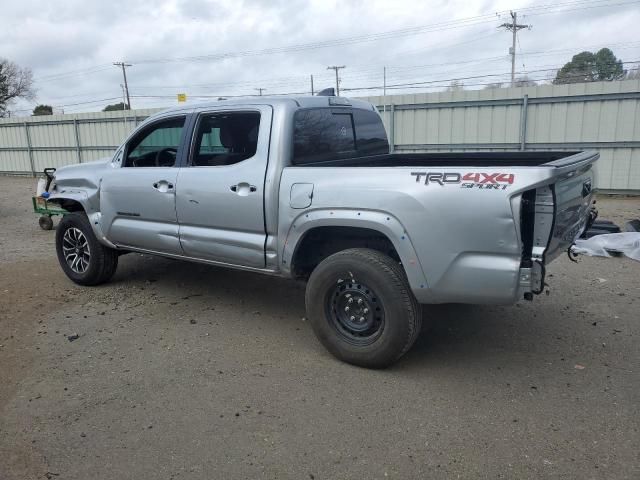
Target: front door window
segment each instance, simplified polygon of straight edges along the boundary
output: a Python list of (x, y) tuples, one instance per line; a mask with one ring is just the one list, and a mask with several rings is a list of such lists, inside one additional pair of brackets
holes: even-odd
[(127, 147), (127, 155), (125, 161), (124, 167), (173, 167), (176, 162), (178, 148), (182, 136), (182, 132), (186, 119), (182, 117), (161, 121), (153, 124), (139, 132), (129, 143)]

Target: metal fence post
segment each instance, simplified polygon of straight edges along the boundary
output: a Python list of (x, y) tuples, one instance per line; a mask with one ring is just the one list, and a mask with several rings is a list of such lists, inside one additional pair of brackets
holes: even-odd
[(29, 127), (27, 122), (23, 122), (24, 125), (27, 143), (27, 149), (30, 163), (31, 173), (34, 178), (36, 175), (34, 162), (32, 146), (30, 136)]
[(390, 126), (389, 130), (390, 130), (389, 134), (390, 140), (389, 142), (390, 146), (390, 153), (393, 153), (395, 149), (395, 104), (392, 103), (390, 106)]
[(73, 121), (74, 127), (76, 146), (77, 157), (78, 159), (78, 163), (82, 163), (81, 148), (78, 120), (74, 119)]
[(520, 150), (522, 151), (526, 150), (526, 143), (527, 121), (528, 99), (528, 95), (524, 94), (522, 101), (521, 111), (520, 126)]

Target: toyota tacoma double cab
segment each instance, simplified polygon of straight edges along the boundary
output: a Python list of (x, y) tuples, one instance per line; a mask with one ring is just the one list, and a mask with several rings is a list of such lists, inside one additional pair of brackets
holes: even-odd
[(437, 303), (511, 304), (544, 291), (546, 264), (570, 247), (592, 219), (595, 152), (536, 152), (392, 153), (381, 118), (371, 103), (334, 96), (264, 97), (179, 107), (154, 115), (140, 124), (109, 159), (57, 169), (49, 190), (49, 199), (67, 211), (56, 230), (57, 257), (67, 277), (80, 285), (97, 285), (112, 278), (122, 253), (139, 252), (306, 281), (306, 314), (318, 339), (337, 359), (374, 369), (390, 366), (409, 350), (421, 329), (422, 305)]

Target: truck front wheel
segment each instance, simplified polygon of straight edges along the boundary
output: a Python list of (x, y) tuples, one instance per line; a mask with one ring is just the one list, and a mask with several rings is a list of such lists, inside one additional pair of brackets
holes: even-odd
[(410, 289), (403, 268), (390, 257), (375, 250), (358, 248), (341, 251), (323, 260), (311, 274), (306, 290), (306, 302), (307, 314), (313, 329), (320, 342), (336, 357), (346, 362), (369, 368), (385, 368), (397, 361), (413, 344), (421, 328), (421, 309)]
[(81, 285), (96, 285), (106, 282), (112, 277), (116, 270), (118, 262), (118, 252), (103, 245), (96, 238), (85, 214), (78, 212), (64, 215), (56, 230), (56, 249), (59, 262), (66, 275), (74, 282)]

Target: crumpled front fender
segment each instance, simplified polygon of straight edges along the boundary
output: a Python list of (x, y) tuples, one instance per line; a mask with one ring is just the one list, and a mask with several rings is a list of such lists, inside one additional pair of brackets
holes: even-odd
[(100, 186), (105, 168), (109, 168), (109, 157), (98, 161), (69, 166), (58, 169), (55, 173), (50, 192), (49, 201), (62, 205), (70, 201), (79, 204), (86, 214), (97, 238), (102, 243), (110, 247), (115, 247), (104, 236), (101, 226), (100, 199)]

